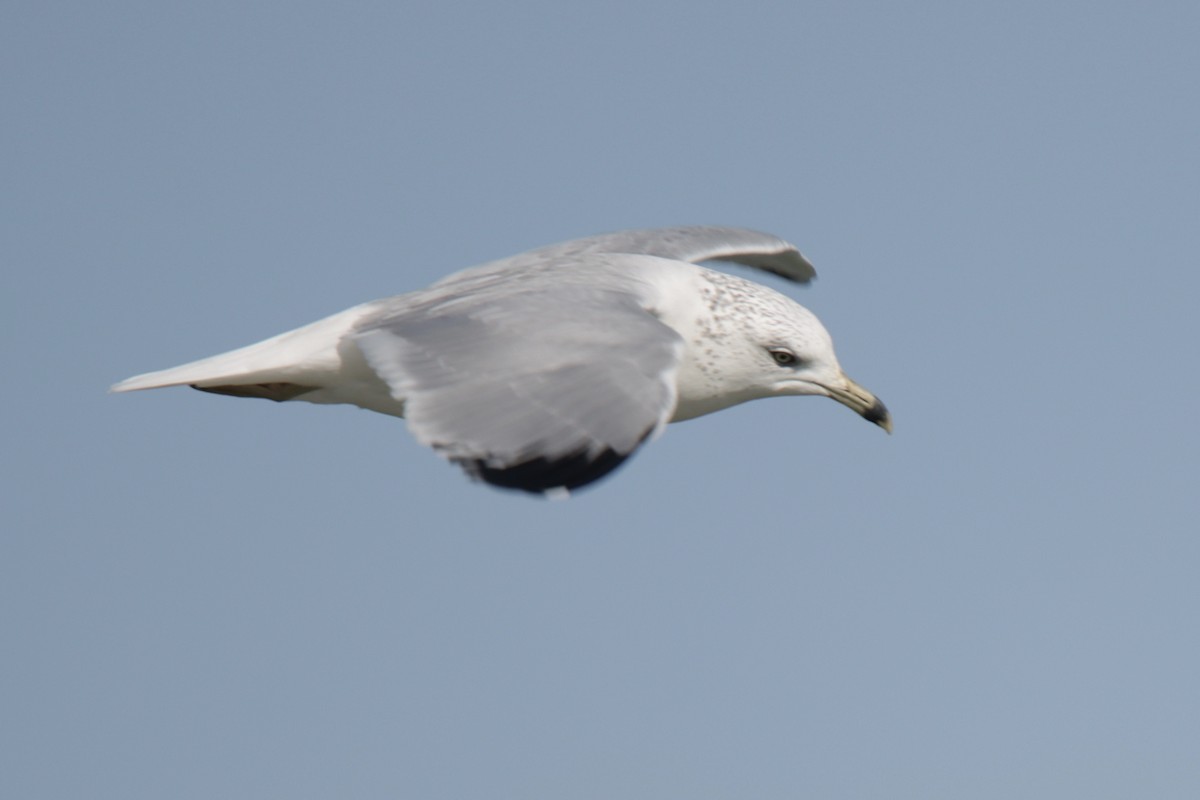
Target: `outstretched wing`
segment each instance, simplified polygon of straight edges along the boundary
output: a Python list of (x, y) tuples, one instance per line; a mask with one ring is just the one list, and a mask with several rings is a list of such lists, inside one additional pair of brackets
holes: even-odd
[(391, 313), (359, 329), (352, 337), (373, 370), (387, 383), (393, 395), (404, 402), (409, 427), (416, 438), (464, 468), (470, 475), (498, 486), (538, 492), (577, 488), (599, 479), (617, 467), (670, 418), (675, 404), (674, 373), (683, 344), (679, 335), (644, 310), (631, 292), (576, 284), (551, 289), (542, 284), (536, 291), (523, 288), (487, 292)]
[(729, 261), (764, 270), (798, 283), (809, 283), (816, 275), (814, 267), (793, 245), (773, 235), (742, 228), (715, 226), (685, 226), (665, 228), (628, 230), (578, 239), (535, 249), (506, 260), (515, 263), (594, 253), (618, 253), (654, 256), (694, 263), (711, 260)]

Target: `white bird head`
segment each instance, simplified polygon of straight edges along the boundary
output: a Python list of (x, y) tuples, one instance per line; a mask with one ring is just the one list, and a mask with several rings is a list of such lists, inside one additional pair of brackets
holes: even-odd
[(777, 396), (813, 395), (831, 397), (891, 433), (891, 418), (882, 401), (844, 374), (837, 359), (829, 333), (813, 313), (791, 299), (763, 285), (718, 272), (703, 269), (699, 271), (703, 302), (691, 324), (682, 327), (681, 335), (693, 337), (680, 369), (678, 384), (679, 398), (674, 420), (688, 419), (753, 399)]

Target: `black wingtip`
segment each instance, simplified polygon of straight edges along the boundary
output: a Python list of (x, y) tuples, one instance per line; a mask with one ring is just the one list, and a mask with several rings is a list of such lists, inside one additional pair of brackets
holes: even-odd
[(606, 476), (628, 459), (630, 453), (622, 454), (608, 448), (598, 453), (579, 452), (557, 459), (539, 457), (501, 468), (489, 466), (484, 460), (455, 460), (471, 476), (497, 487), (543, 495), (560, 490), (572, 491), (595, 482)]

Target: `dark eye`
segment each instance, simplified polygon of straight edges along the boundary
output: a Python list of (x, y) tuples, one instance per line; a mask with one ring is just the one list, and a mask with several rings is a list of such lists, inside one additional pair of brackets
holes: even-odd
[(795, 366), (799, 364), (800, 360), (795, 354), (788, 350), (779, 348), (769, 350), (769, 351), (775, 363), (781, 366)]

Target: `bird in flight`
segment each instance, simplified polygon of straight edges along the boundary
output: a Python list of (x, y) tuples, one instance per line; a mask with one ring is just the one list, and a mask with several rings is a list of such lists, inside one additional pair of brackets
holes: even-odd
[(329, 404), (349, 404), (405, 419), (414, 437), (489, 485), (541, 494), (561, 494), (589, 484), (610, 473), (670, 422), (686, 420), (751, 400), (776, 396), (811, 395), (831, 397), (890, 433), (892, 421), (884, 404), (841, 371), (828, 332), (809, 310), (767, 286), (697, 265), (709, 261), (735, 262), (805, 284), (816, 276), (812, 265), (790, 244), (774, 236), (741, 228), (694, 226), (616, 232), (547, 246), (455, 273), (422, 290), (369, 302), (255, 344), (169, 369), (132, 377), (111, 387), (114, 393), (179, 385), (224, 395)]

